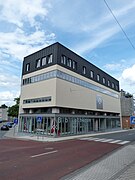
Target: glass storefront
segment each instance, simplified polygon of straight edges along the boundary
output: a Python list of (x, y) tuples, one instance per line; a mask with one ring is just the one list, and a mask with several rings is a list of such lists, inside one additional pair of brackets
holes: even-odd
[(35, 116), (20, 116), (19, 121), (19, 132), (30, 133), (37, 134), (35, 133), (40, 133), (45, 136), (53, 136), (55, 137), (72, 135), (83, 134), (100, 131), (104, 131), (114, 129), (120, 128), (120, 118), (99, 118), (93, 117), (95, 118), (87, 117), (69, 117), (57, 116), (53, 116), (49, 117), (43, 116), (39, 119)]

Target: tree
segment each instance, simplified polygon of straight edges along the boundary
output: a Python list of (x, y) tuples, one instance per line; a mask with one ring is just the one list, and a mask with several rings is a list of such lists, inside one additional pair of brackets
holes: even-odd
[(16, 98), (13, 100), (17, 103), (16, 104), (8, 108), (8, 116), (14, 117), (18, 117), (19, 109), (20, 97)]
[(9, 107), (4, 104), (3, 103), (0, 107), (1, 108), (6, 109), (4, 108), (8, 108)]

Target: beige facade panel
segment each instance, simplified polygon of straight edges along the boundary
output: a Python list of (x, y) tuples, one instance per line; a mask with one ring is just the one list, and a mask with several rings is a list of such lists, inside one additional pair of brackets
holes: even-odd
[[(50, 79), (45, 81), (41, 81), (37, 83), (30, 84), (28, 85), (22, 86), (21, 93), (20, 109), (20, 113), (23, 112), (22, 108), (31, 108), (42, 107), (46, 107), (55, 106), (56, 102), (56, 78), (52, 79)], [(51, 96), (51, 101), (47, 102), (33, 103), (23, 104), (23, 100), (27, 99), (31, 99), (44, 97), (48, 97)]]
[[(57, 79), (57, 93), (56, 106), (73, 108), (82, 109), (92, 110), (97, 111), (97, 110), (102, 111), (106, 111), (120, 113), (120, 99), (115, 98), (89, 89), (74, 84), (60, 79)], [(98, 95), (99, 98), (100, 96), (103, 101), (103, 109), (97, 109), (97, 105), (96, 100)]]
[(87, 82), (95, 85), (101, 88), (103, 88), (110, 91), (119, 95), (119, 93), (118, 93), (114, 90), (102, 85), (103, 84), (99, 84), (99, 83), (85, 77), (81, 75), (69, 70), (66, 68), (64, 68), (58, 65), (56, 65), (54, 69), (56, 68), (57, 69), (68, 74), (78, 78)]
[[(28, 108), (57, 106), (58, 107), (62, 107), (92, 110), (98, 111), (97, 110), (113, 112), (120, 113), (120, 100), (121, 99), (113, 97), (81, 86), (58, 78), (52, 78), (54, 79), (50, 79), (22, 86), (21, 92), (20, 113), (23, 112), (22, 108)], [(23, 79), (42, 74), (56, 69), (61, 71), (78, 78), (94, 85), (116, 94), (118, 94), (118, 98), (119, 96), (119, 93), (98, 83), (93, 81), (78, 74), (69, 70), (58, 65), (54, 65), (54, 66), (39, 70), (23, 76)], [(47, 102), (33, 103), (23, 104), (23, 100), (28, 99), (42, 97), (49, 97), (47, 96), (51, 96), (51, 101)], [(100, 98), (103, 102), (103, 109), (97, 109), (97, 97), (101, 97)]]

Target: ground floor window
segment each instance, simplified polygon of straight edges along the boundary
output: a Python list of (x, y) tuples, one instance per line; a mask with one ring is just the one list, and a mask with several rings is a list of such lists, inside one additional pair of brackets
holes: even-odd
[(71, 117), (65, 116), (67, 117), (59, 116), (50, 116), (52, 117), (44, 116), (20, 116), (19, 121), (19, 132), (30, 133), (42, 133), (43, 135), (50, 136), (55, 136), (55, 137), (67, 135), (85, 134), (87, 133), (99, 131), (105, 131), (111, 129), (120, 128), (120, 118), (110, 118), (82, 117)]

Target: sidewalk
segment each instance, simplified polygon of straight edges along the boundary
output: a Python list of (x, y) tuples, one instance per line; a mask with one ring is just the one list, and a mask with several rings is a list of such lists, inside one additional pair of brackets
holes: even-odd
[(93, 165), (90, 164), (89, 167), (84, 168), (79, 171), (74, 172), (66, 177), (63, 177), (61, 180), (102, 180), (135, 180), (135, 144), (131, 144), (127, 146), (126, 146), (110, 155), (105, 158), (97, 163)]
[(40, 135), (25, 133), (17, 133), (17, 127), (14, 128), (14, 127), (11, 129), (4, 135), (5, 137), (14, 138), (26, 140), (33, 140), (37, 141), (50, 142), (60, 141), (74, 139), (78, 138), (94, 136), (106, 134), (121, 132), (128, 131), (126, 130), (113, 131), (98, 133), (94, 133), (78, 135), (71, 136), (57, 137), (56, 138), (52, 136), (53, 137), (48, 136)]

